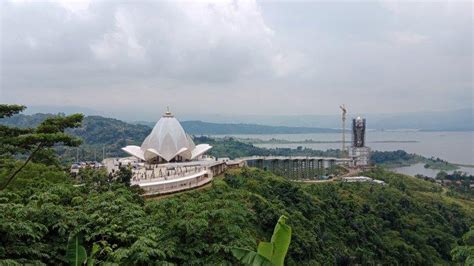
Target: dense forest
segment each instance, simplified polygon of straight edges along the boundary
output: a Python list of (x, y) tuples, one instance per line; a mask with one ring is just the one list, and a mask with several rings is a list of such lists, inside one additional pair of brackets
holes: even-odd
[[(148, 126), (140, 125), (135, 125), (129, 124), (120, 120), (98, 116), (85, 116), (80, 127), (66, 130), (69, 134), (79, 137), (83, 140), (82, 145), (78, 148), (73, 148), (61, 146), (56, 146), (56, 151), (60, 156), (63, 162), (73, 162), (77, 157), (82, 160), (101, 160), (102, 156), (109, 157), (127, 155), (119, 149), (129, 144), (140, 145), (144, 138), (149, 134), (151, 130)], [(11, 117), (0, 119), (0, 124), (22, 128), (32, 127), (36, 126), (49, 117), (53, 117), (53, 114), (40, 114), (28, 115), (18, 114)], [(65, 114), (59, 114), (61, 117)]]
[[(285, 126), (272, 126), (255, 124), (241, 123), (215, 123), (194, 120), (190, 121), (182, 121), (181, 124), (188, 134), (199, 135), (215, 135), (238, 134), (297, 134), (320, 133), (336, 133), (341, 132), (341, 130), (329, 128), (307, 127), (303, 127), (297, 126), (293, 127)], [(156, 122), (136, 122), (137, 124), (146, 125), (150, 127), (154, 126)]]
[[(109, 179), (105, 172), (91, 171), (82, 174), (81, 187), (59, 168), (39, 164), (31, 164), (6, 191), (0, 191), (0, 262), (66, 264), (65, 251), (68, 237), (81, 230), (85, 237), (85, 246), (89, 251), (95, 243), (100, 248), (96, 255), (96, 262), (117, 262), (125, 265), (164, 262), (179, 264), (216, 264), (235, 261), (229, 250), (235, 246), (255, 249), (257, 242), (269, 238), (274, 224), (280, 215), (285, 214), (293, 230), (292, 240), (287, 258), (287, 265), (316, 264), (432, 264), (449, 262), (451, 249), (462, 243), (461, 237), (474, 222), (474, 203), (443, 194), (441, 188), (431, 183), (378, 169), (364, 174), (386, 181), (388, 186), (367, 184), (331, 183), (312, 185), (297, 184), (260, 170), (246, 169), (228, 172), (224, 177), (215, 179), (210, 187), (155, 200), (145, 200), (139, 196), (140, 190)], [(0, 176), (4, 177), (10, 169), (2, 169)]]
[[(66, 247), (70, 237), (82, 233), (84, 247), (98, 264), (114, 263), (124, 265), (173, 264), (182, 265), (226, 265), (238, 263), (231, 251), (235, 246), (254, 250), (259, 242), (268, 240), (280, 215), (288, 217), (287, 223), (292, 229), (292, 238), (286, 261), (287, 265), (335, 264), (339, 265), (376, 264), (425, 265), (452, 263), (454, 261), (470, 263), (474, 258), (472, 242), (474, 215), (474, 202), (458, 196), (437, 184), (376, 168), (361, 174), (382, 180), (387, 184), (330, 182), (315, 184), (296, 183), (265, 171), (248, 168), (230, 170), (202, 189), (154, 199), (143, 199), (140, 188), (130, 185), (130, 171), (125, 169), (112, 176), (101, 170), (86, 169), (80, 172), (78, 179), (72, 178), (61, 164), (53, 163), (54, 153), (40, 153), (40, 148), (47, 151), (58, 142), (71, 147), (79, 144), (77, 137), (68, 135), (66, 128), (80, 128), (81, 115), (47, 119), (36, 128), (23, 129), (0, 126), (0, 185), (0, 264), (16, 265), (27, 264), (41, 264), (60, 265), (67, 264)], [(24, 154), (27, 162), (14, 154)]]
[(237, 134), (297, 134), (320, 133), (336, 133), (341, 132), (341, 130), (326, 128), (302, 127), (274, 126), (261, 125), (251, 124), (244, 124), (218, 123), (214, 123), (199, 121), (183, 121), (182, 124), (183, 128), (190, 134), (199, 135), (214, 135)]

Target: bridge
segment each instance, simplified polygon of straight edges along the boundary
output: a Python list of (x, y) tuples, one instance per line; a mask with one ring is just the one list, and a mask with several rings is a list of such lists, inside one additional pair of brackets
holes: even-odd
[(345, 158), (323, 157), (288, 156), (254, 156), (250, 157), (245, 157), (237, 159), (246, 162), (247, 166), (254, 167), (270, 171), (275, 174), (287, 177), (291, 179), (306, 179), (311, 178), (322, 173), (324, 169), (337, 165), (350, 165), (352, 159)]

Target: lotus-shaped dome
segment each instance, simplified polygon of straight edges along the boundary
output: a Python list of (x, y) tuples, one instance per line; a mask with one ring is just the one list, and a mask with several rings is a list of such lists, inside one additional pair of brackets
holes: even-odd
[(158, 159), (158, 161), (182, 161), (193, 160), (213, 147), (207, 144), (201, 144), (196, 146), (189, 135), (187, 135), (177, 119), (168, 111), (163, 116), (156, 124), (149, 135), (145, 139), (140, 147), (132, 145), (121, 148), (126, 152), (140, 159), (147, 161)]

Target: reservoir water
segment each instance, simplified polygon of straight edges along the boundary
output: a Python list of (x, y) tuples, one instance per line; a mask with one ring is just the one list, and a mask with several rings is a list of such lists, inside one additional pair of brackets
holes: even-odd
[[(396, 172), (401, 173), (407, 175), (415, 176), (417, 174), (421, 174), (425, 176), (434, 177), (438, 174), (439, 170), (432, 169), (428, 169), (424, 168), (424, 164), (420, 163), (412, 165), (409, 166), (396, 168), (392, 169)], [(460, 171), (465, 172), (469, 174), (474, 175), (474, 168), (470, 167), (460, 167), (459, 169), (455, 170), (456, 171)], [(453, 171), (446, 171), (444, 172), (450, 173), (455, 172)]]
[[(474, 131), (452, 132), (432, 132), (410, 131), (366, 131), (366, 145), (373, 150), (386, 151), (401, 150), (422, 155), (426, 157), (438, 157), (449, 162), (459, 164), (474, 165)], [(241, 135), (225, 135), (240, 138), (248, 138), (265, 140), (276, 139), (294, 141), (302, 141), (306, 140), (321, 141), (337, 141), (341, 140), (341, 134), (335, 133), (318, 133), (314, 134), (273, 134), (267, 135), (263, 134)], [(298, 143), (280, 144), (276, 143), (255, 144), (257, 146), (267, 148), (295, 148), (300, 146), (318, 150), (336, 149), (341, 148), (341, 143), (306, 143), (302, 144)], [(413, 175), (417, 173), (433, 176), (432, 172), (428, 173), (431, 169), (426, 169), (422, 166), (410, 166), (413, 168), (399, 168), (398, 170), (404, 173)], [(474, 174), (474, 168), (463, 167), (460, 170)], [(350, 143), (351, 136), (347, 133), (346, 140)], [(217, 135), (214, 137), (225, 137), (222, 135)], [(434, 176), (439, 171), (434, 170)]]

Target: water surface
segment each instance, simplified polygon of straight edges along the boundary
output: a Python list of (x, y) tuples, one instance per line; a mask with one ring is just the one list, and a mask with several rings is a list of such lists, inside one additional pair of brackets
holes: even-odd
[[(407, 131), (400, 132), (386, 131), (367, 131), (366, 144), (373, 150), (386, 151), (401, 150), (422, 155), (426, 157), (438, 157), (449, 162), (454, 163), (474, 165), (474, 131), (458, 132), (429, 132)], [(337, 133), (323, 133), (319, 134), (272, 134), (232, 135), (225, 135), (240, 138), (252, 138), (265, 140), (276, 139), (295, 141), (302, 141), (310, 139), (316, 141), (337, 141), (341, 140), (341, 134)], [(334, 149), (341, 148), (341, 143), (312, 143), (298, 144), (256, 144), (256, 146), (267, 148), (275, 148), (279, 147), (294, 148), (301, 146), (313, 149), (320, 150)], [(394, 142), (390, 143), (381, 143), (377, 141), (415, 141), (417, 142), (399, 143)], [(347, 144), (350, 145), (351, 135), (346, 135)], [(216, 135), (216, 137), (225, 137), (222, 135)]]
[[(395, 172), (407, 175), (415, 176), (416, 174), (420, 174), (426, 176), (434, 178), (438, 173), (441, 170), (430, 169), (424, 168), (424, 164), (420, 163), (412, 165), (409, 166), (396, 168), (392, 169)], [(474, 175), (474, 168), (466, 167), (460, 167), (459, 169), (455, 170), (456, 171), (460, 171), (465, 172), (469, 174)], [(450, 174), (454, 172), (454, 171), (444, 171)]]
[[(410, 153), (414, 153), (422, 155), (426, 157), (438, 157), (451, 163), (474, 165), (474, 131), (456, 132), (430, 132), (408, 131), (366, 131), (366, 145), (373, 150), (385, 151), (404, 150)], [(316, 141), (338, 141), (342, 139), (341, 134), (337, 133), (324, 133), (314, 134), (273, 134), (231, 135), (225, 135), (240, 138), (247, 138), (267, 140), (276, 139), (295, 141), (313, 140)], [(296, 148), (300, 146), (318, 150), (337, 149), (341, 149), (341, 143), (309, 143), (299, 144), (295, 143), (285, 144), (266, 144), (256, 144), (256, 146), (266, 148)], [(401, 167), (393, 170), (398, 172), (410, 175), (421, 174), (432, 177), (436, 176), (439, 170), (428, 169), (424, 168), (423, 164), (417, 164), (407, 167)], [(462, 167), (459, 170), (472, 174), (474, 174), (474, 168)], [(402, 143), (398, 142), (384, 143), (380, 143), (380, 141), (416, 141)], [(350, 145), (351, 136), (346, 134), (347, 145)], [(224, 135), (217, 135), (214, 137), (224, 137)]]

